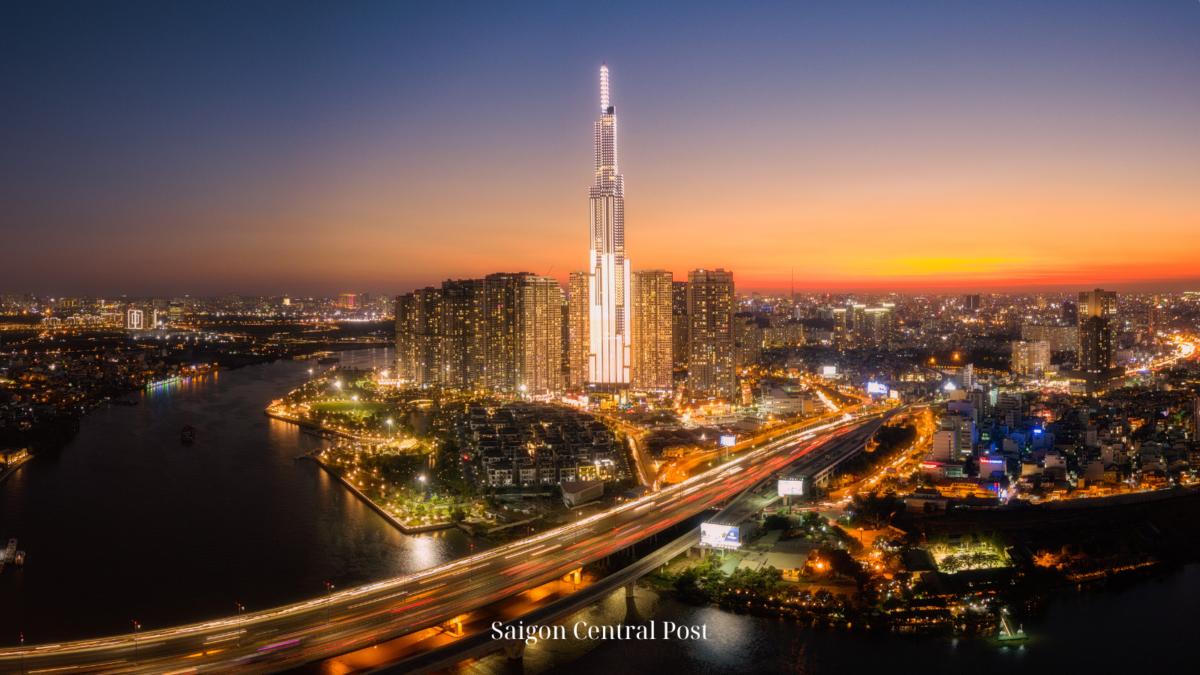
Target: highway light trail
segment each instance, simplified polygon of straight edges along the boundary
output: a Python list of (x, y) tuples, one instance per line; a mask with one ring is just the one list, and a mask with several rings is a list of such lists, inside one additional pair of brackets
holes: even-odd
[[(821, 446), (830, 437), (821, 435), (860, 423), (861, 417), (846, 421), (838, 419), (766, 442), (721, 465), (670, 486), (551, 531), (414, 574), (356, 587), (307, 601), (237, 617), (139, 633), (123, 636), (0, 651), (0, 672), (19, 672), (22, 653), (26, 671), (107, 673), (126, 672), (168, 673), (181, 671), (259, 673), (276, 672), (439, 625), (516, 593), (535, 588), (674, 526), (713, 506), (727, 501)], [(131, 667), (136, 651), (137, 667)]]

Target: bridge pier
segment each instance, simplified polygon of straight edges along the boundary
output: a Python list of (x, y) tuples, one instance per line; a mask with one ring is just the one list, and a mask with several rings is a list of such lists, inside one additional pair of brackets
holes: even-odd
[(625, 586), (625, 597), (628, 599), (635, 597), (635, 582), (631, 582)]
[(463, 621), (466, 616), (459, 616), (442, 624), (446, 635), (457, 638), (464, 636)]
[(517, 640), (505, 644), (504, 649), (507, 656), (510, 660), (522, 660), (524, 652), (527, 646), (525, 641), (521, 640)]

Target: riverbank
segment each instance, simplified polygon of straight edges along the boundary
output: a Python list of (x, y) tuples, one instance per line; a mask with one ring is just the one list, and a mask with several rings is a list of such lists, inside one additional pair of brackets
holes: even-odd
[[(36, 563), (21, 574), (0, 574), (0, 646), (15, 646), (20, 633), (43, 644), (115, 634), (134, 617), (146, 630), (227, 618), (240, 604), (250, 611), (305, 601), (324, 594), (326, 581), (344, 589), (418, 572), (482, 550), (488, 545), (453, 528), (409, 537), (317, 466), (293, 459), (327, 443), (297, 428), (265, 417), (260, 412), (272, 399), (308, 380), (308, 363), (284, 360), (228, 371), (139, 398), (139, 406), (105, 406), (87, 417), (73, 440), (62, 450), (38, 454), (0, 485), (0, 534), (18, 538)], [(364, 368), (392, 366), (392, 350), (344, 352), (342, 365)], [(189, 423), (199, 430), (194, 443), (180, 445), (180, 429)], [(117, 551), (120, 555), (97, 555), (97, 551)]]
[(403, 523), (392, 514), (377, 504), (355, 486), (320, 459), (318, 451), (295, 458), (299, 460), (307, 460), (316, 462), (326, 473), (335, 478), (345, 487), (402, 533), (412, 535), (456, 528), (456, 523), (450, 522), (416, 526), (410, 526)]
[(18, 469), (33, 458), (33, 454), (28, 454), (28, 455), (8, 466), (0, 473), (0, 484), (1, 484)]

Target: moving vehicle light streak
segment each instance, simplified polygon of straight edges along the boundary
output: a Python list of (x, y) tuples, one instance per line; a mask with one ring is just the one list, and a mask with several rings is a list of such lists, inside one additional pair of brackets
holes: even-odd
[(420, 572), (333, 593), (307, 601), (231, 618), (138, 633), (118, 637), (0, 650), (0, 672), (20, 672), (23, 655), (25, 672), (117, 673), (140, 672), (150, 673), (207, 672), (267, 673), (286, 669), (436, 626), (497, 601), (567, 575), (586, 564), (612, 554), (675, 525), (715, 505), (725, 503), (810, 452), (822, 448), (832, 433), (863, 423), (864, 416), (846, 421), (840, 419), (761, 444), (718, 466), (675, 484), (548, 532)]

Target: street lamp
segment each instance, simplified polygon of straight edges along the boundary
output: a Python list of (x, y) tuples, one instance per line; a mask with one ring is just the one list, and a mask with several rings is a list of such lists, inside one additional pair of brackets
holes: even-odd
[(327, 591), (326, 619), (326, 623), (329, 623), (329, 612), (331, 601), (331, 591), (334, 586), (330, 583), (326, 581)]
[(137, 621), (131, 620), (133, 624), (135, 632), (135, 636), (134, 640), (135, 644), (135, 665), (138, 665), (139, 660), (138, 657), (138, 648), (137, 643), (138, 631), (140, 627)]
[[(242, 623), (242, 619), (243, 607), (240, 603), (237, 603), (238, 613), (238, 622), (239, 628)], [(239, 631), (238, 638), (238, 645), (241, 645), (241, 631)]]

